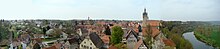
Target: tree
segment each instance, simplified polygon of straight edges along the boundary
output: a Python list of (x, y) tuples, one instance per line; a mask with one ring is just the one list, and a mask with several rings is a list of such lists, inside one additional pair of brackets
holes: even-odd
[(152, 37), (152, 30), (150, 25), (147, 25), (146, 28), (147, 28), (144, 32), (148, 33), (146, 34), (147, 35), (143, 37), (145, 37), (144, 41), (148, 46), (146, 47), (151, 48), (152, 48), (152, 45), (150, 44), (153, 44)]
[(1, 24), (0, 29), (0, 42), (5, 39), (8, 39), (9, 35), (8, 36), (9, 32), (8, 27), (3, 24)]
[(119, 26), (114, 26), (112, 29), (111, 44), (112, 43), (113, 44), (117, 44), (121, 42), (122, 40), (123, 33), (124, 33), (121, 27)]
[[(74, 34), (76, 34), (76, 24), (73, 23), (74, 21), (63, 21), (61, 25), (63, 26), (61, 30), (67, 34), (69, 35)], [(75, 21), (75, 22), (76, 22), (77, 21)]]

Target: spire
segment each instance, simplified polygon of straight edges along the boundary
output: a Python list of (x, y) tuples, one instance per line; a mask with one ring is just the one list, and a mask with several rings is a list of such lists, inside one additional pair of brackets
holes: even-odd
[(147, 15), (146, 8), (144, 8), (144, 10), (143, 15)]
[(144, 8), (144, 12), (146, 12), (146, 8)]

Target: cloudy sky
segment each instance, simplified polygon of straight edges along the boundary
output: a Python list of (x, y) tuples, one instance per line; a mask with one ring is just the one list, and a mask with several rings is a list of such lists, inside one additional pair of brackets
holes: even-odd
[(196, 21), (216, 21), (216, 20), (220, 21), (220, 0), (0, 0), (0, 19), (59, 19), (63, 20), (76, 19), (87, 19), (88, 16), (92, 19), (96, 19), (125, 20), (142, 20), (142, 17), (143, 9), (146, 8), (149, 15), (149, 18), (153, 20), (172, 20), (191, 21), (189, 20)]

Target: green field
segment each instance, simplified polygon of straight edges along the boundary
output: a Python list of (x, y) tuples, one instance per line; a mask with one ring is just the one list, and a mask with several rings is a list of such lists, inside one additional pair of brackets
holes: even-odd
[[(215, 26), (209, 27), (208, 27), (207, 26), (201, 29), (203, 30), (201, 34), (201, 31), (197, 30), (195, 30), (195, 35), (197, 38), (198, 39), (208, 44), (216, 47), (216, 46), (219, 47), (220, 47), (220, 30), (219, 26)], [(208, 30), (206, 29), (208, 28), (212, 28), (212, 30)], [(210, 31), (210, 34), (206, 34), (209, 32)]]
[(212, 39), (215, 41), (217, 46), (220, 47), (220, 32), (216, 30), (214, 31), (213, 31), (210, 37)]

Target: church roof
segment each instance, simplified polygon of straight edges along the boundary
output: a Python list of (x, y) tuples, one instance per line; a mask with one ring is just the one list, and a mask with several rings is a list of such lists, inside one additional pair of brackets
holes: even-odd
[(176, 46), (174, 42), (172, 40), (168, 39), (163, 39), (164, 44), (167, 46), (174, 46), (175, 47)]
[(152, 33), (153, 38), (154, 37), (160, 33), (159, 29), (156, 27), (151, 27)]
[(161, 24), (160, 25), (160, 20), (147, 20), (147, 23), (151, 26), (160, 26)]
[(157, 36), (160, 32), (159, 28), (157, 27), (161, 26), (160, 20), (147, 20), (146, 22), (150, 27), (150, 28), (152, 31), (152, 35), (153, 37)]

